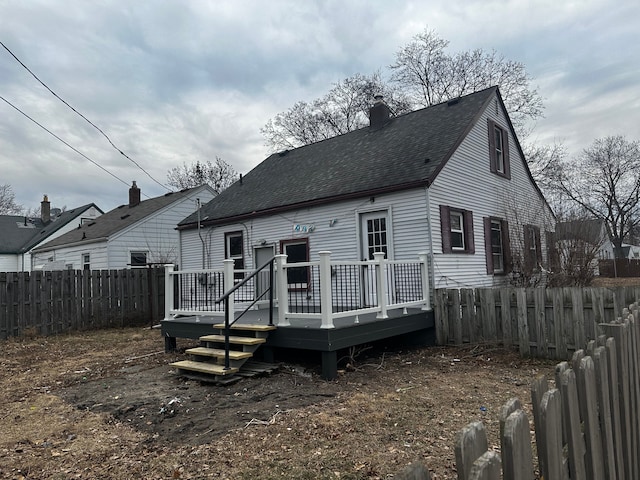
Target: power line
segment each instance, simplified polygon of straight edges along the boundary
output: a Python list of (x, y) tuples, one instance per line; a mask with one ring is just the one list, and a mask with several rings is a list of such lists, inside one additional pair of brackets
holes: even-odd
[(38, 122), (27, 114), (0, 95), (0, 99), (16, 110), (41, 128), (61, 142), (74, 151), (92, 163), (105, 172), (121, 182), (127, 186), (130, 185), (125, 181), (114, 174), (101, 165), (84, 154), (57, 135)]
[(47, 85), (27, 66), (0, 40), (0, 45), (23, 67), (43, 86), (54, 96), (87, 122), (105, 137), (112, 147), (146, 174), (149, 178), (162, 187), (171, 192), (171, 189), (157, 180), (146, 170), (144, 168), (115, 145), (108, 135), (100, 128), (90, 120), (72, 106), (57, 94)]

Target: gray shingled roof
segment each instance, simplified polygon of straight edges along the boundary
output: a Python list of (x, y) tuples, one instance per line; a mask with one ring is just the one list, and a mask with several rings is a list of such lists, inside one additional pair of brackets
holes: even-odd
[(603, 220), (597, 219), (589, 219), (587, 220), (575, 220), (563, 222), (557, 222), (555, 230), (555, 239), (559, 241), (566, 240), (580, 240), (595, 245), (603, 241), (602, 234), (604, 224)]
[(46, 224), (39, 218), (25, 218), (24, 216), (4, 215), (0, 215), (0, 253), (7, 254), (17, 254), (26, 252), (41, 242), (76, 218), (91, 207), (95, 207), (102, 212), (95, 204), (91, 203), (86, 205), (65, 211)]
[[(488, 102), (497, 91), (496, 86), (454, 100), (412, 112), (392, 119), (381, 128), (367, 127), (339, 136), (292, 150), (271, 155), (246, 175), (204, 206), (200, 215), (204, 225), (222, 223), (250, 216), (264, 214), (337, 199), (361, 196), (430, 184), (470, 129)], [(197, 225), (197, 213), (180, 222), (180, 227), (189, 228)]]
[(131, 207), (127, 204), (118, 207), (98, 217), (89, 223), (83, 225), (79, 228), (58, 237), (33, 250), (38, 251), (48, 250), (54, 247), (64, 245), (90, 243), (107, 240), (113, 235), (177, 201), (181, 200), (196, 190), (211, 188), (206, 186), (201, 186), (176, 192), (171, 192), (161, 196), (142, 201), (138, 205)]

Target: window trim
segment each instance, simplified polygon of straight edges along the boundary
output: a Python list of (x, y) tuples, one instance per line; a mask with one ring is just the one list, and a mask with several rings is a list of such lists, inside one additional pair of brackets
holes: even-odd
[[(490, 172), (510, 180), (511, 178), (509, 147), (509, 138), (508, 131), (491, 119), (488, 119), (489, 154), (490, 160)], [(499, 148), (496, 144), (496, 131), (500, 132), (502, 141), (501, 150), (502, 155), (503, 171), (498, 168), (498, 157), (497, 153)]]
[[(129, 267), (132, 268), (146, 268), (148, 265), (148, 258), (149, 252), (146, 250), (130, 250), (129, 253), (130, 260), (129, 263)], [(133, 254), (144, 255), (145, 262), (142, 264), (137, 264), (139, 263), (134, 264), (133, 259)]]
[[(452, 207), (445, 205), (440, 205), (441, 234), (442, 238), (442, 252), (445, 254), (475, 254), (475, 249), (473, 226), (473, 215), (472, 211)], [(452, 246), (451, 213), (460, 213), (462, 216), (463, 240), (464, 248), (460, 249)]]
[[(86, 252), (81, 254), (81, 261), (82, 269), (85, 270), (91, 270), (91, 256), (90, 252)], [(85, 262), (85, 258), (86, 256), (87, 260)]]
[[(246, 266), (245, 259), (244, 250), (244, 236), (242, 230), (236, 230), (234, 231), (224, 232), (225, 252), (225, 259), (234, 259), (234, 281), (242, 280), (244, 277), (244, 272), (235, 272), (235, 270), (244, 270)], [(241, 255), (232, 256), (230, 253), (230, 239), (238, 236), (240, 237), (241, 249)], [(237, 261), (240, 260), (241, 264)]]
[[(512, 264), (509, 230), (509, 225), (507, 221), (498, 217), (484, 217), (483, 219), (485, 246), (485, 256), (486, 260), (487, 274), (497, 276), (504, 276), (511, 272)], [(501, 229), (502, 256), (503, 268), (501, 271), (496, 271), (494, 266), (491, 233), (492, 222), (500, 223)]]
[(535, 269), (542, 264), (542, 253), (540, 227), (529, 224), (523, 225), (524, 247), (525, 254), (524, 255), (525, 267), (529, 269)]
[[(304, 262), (310, 262), (310, 256), (309, 237), (302, 237), (298, 238), (284, 240), (280, 240), (280, 254), (287, 254), (286, 249), (288, 245), (297, 245), (304, 244), (306, 247), (306, 259)], [(309, 267), (292, 267), (295, 268), (304, 268), (305, 270), (306, 282), (301, 282), (297, 283), (289, 281), (289, 271), (287, 271), (287, 283), (289, 291), (309, 291), (311, 283), (310, 278), (310, 271)], [(298, 263), (296, 262), (289, 262), (289, 258), (287, 256), (287, 264), (292, 263)], [(298, 285), (300, 286), (293, 287), (290, 285)]]

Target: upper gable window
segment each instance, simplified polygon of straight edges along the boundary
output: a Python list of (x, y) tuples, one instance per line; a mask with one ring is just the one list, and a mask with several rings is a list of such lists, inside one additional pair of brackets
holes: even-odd
[(510, 179), (510, 168), (508, 132), (494, 121), (488, 119), (490, 167), (491, 172), (504, 177)]
[(442, 245), (443, 253), (475, 253), (473, 229), (473, 217), (471, 211), (441, 205), (440, 210)]

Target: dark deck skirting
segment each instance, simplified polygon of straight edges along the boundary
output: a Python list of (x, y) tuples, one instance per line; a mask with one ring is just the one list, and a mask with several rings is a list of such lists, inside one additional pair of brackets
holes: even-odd
[[(388, 319), (377, 319), (374, 314), (361, 315), (358, 319), (359, 323), (355, 323), (355, 317), (334, 320), (335, 328), (329, 329), (320, 329), (320, 320), (293, 319), (290, 326), (280, 326), (269, 334), (266, 344), (261, 347), (267, 360), (272, 360), (274, 349), (296, 349), (322, 352), (322, 377), (330, 380), (337, 376), (337, 354), (339, 350), (403, 335), (411, 334), (412, 343), (431, 344), (434, 328), (434, 316), (432, 311), (424, 311), (417, 309), (409, 309), (406, 315), (399, 310), (391, 311)], [(161, 329), (165, 342), (165, 349), (169, 351), (176, 348), (176, 338), (189, 338), (196, 339), (204, 335), (213, 333), (213, 324), (225, 322), (222, 317), (202, 317), (182, 317), (161, 321)], [(264, 310), (248, 311), (238, 323), (268, 324), (268, 313)]]

